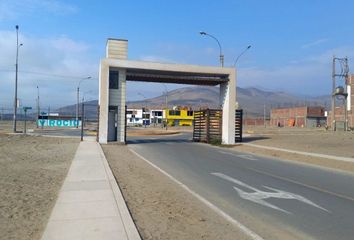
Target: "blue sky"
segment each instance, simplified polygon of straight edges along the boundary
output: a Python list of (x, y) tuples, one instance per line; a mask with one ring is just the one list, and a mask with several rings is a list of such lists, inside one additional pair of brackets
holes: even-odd
[[(75, 90), (81, 78), (92, 75), (93, 79), (82, 82), (81, 87), (86, 99), (97, 99), (99, 59), (105, 55), (105, 45), (107, 37), (124, 38), (129, 40), (129, 59), (170, 62), (204, 65), (218, 65), (219, 45), (212, 39), (198, 34), (199, 31), (205, 31), (217, 37), (222, 45), (226, 66), (231, 66), (238, 54), (249, 45), (253, 47), (240, 58), (237, 65), (238, 76), (237, 83), (239, 87), (256, 87), (266, 90), (286, 91), (290, 93), (314, 96), (328, 94), (331, 90), (331, 58), (334, 54), (339, 57), (348, 56), (351, 70), (354, 53), (354, 32), (351, 27), (351, 18), (354, 2), (347, 0), (338, 1), (326, 0), (275, 0), (183, 1), (152, 1), (34, 0), (0, 0), (0, 107), (11, 107), (13, 101), (16, 40), (15, 24), (20, 25), (20, 42), (24, 44), (20, 49), (19, 97), (23, 105), (34, 105), (37, 92), (36, 85), (40, 88), (41, 106), (58, 106), (76, 103)], [(128, 100), (142, 99), (140, 92), (148, 98), (162, 94), (164, 87), (160, 84), (128, 83)], [(168, 85), (168, 89), (174, 89), (176, 85)]]

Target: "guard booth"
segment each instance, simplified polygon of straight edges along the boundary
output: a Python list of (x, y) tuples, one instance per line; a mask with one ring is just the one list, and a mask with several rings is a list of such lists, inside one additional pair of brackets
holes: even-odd
[(225, 144), (234, 144), (235, 140), (235, 114), (236, 92), (236, 73), (235, 68), (192, 65), (188, 65), (127, 60), (128, 48), (128, 41), (120, 39), (108, 39), (106, 47), (106, 57), (101, 59), (99, 73), (99, 116), (98, 139), (100, 143), (116, 142), (121, 143), (125, 143), (125, 139), (126, 123), (125, 119), (126, 91), (126, 85), (127, 81), (135, 81), (199, 85), (220, 86), (220, 104), (222, 111), (222, 118), (221, 141)]

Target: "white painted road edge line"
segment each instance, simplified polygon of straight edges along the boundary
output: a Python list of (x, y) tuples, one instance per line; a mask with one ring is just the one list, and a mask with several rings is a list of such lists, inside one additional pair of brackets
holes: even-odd
[(315, 153), (311, 153), (293, 150), (284, 149), (275, 147), (264, 146), (255, 144), (247, 143), (242, 143), (243, 145), (261, 148), (271, 150), (281, 151), (291, 153), (295, 153), (297, 154), (309, 156), (323, 158), (335, 160), (350, 162), (354, 163), (354, 158), (345, 157), (341, 157), (337, 156), (329, 155)]
[(207, 200), (200, 195), (195, 192), (185, 185), (163, 170), (136, 152), (132, 149), (128, 148), (130, 151), (156, 169), (165, 175), (180, 186), (191, 194), (222, 217), (233, 224), (237, 226), (241, 231), (254, 240), (264, 240), (264, 239), (254, 232), (241, 223), (235, 219)]

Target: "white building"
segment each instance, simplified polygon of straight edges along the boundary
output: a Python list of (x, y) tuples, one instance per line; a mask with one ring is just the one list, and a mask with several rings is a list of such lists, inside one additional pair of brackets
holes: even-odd
[(154, 109), (156, 110), (150, 110), (150, 119), (151, 125), (157, 126), (155, 125), (161, 125), (163, 123), (163, 119), (165, 119), (165, 111), (163, 110), (158, 110)]
[(126, 114), (127, 126), (146, 126), (150, 125), (151, 121), (150, 119), (151, 113), (152, 112), (147, 109), (142, 108), (140, 109), (127, 109)]
[(142, 118), (143, 114), (143, 110), (141, 109), (127, 109), (126, 113), (127, 125), (128, 126), (135, 126), (142, 125), (143, 123)]

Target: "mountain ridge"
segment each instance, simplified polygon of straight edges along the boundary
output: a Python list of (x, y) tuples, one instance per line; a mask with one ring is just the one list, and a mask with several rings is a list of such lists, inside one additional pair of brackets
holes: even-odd
[[(254, 87), (244, 88), (237, 87), (236, 93), (236, 99), (240, 108), (244, 109), (244, 111), (247, 117), (263, 117), (264, 111), (265, 110), (268, 117), (271, 108), (281, 108), (307, 106), (322, 106), (328, 109), (330, 105), (330, 96), (326, 95), (313, 97), (305, 97), (305, 98), (281, 91), (265, 91)], [(185, 87), (172, 90), (167, 93), (167, 99), (168, 107), (171, 108), (174, 106), (183, 106), (190, 107), (194, 109), (205, 108), (219, 108), (219, 88), (215, 87), (201, 87)], [(127, 101), (128, 108), (141, 108), (139, 107), (158, 108), (162, 109), (166, 107), (166, 95), (160, 95), (160, 96), (138, 101)], [(86, 103), (85, 112), (89, 119), (97, 118), (97, 99)], [(57, 111), (61, 114), (66, 114), (68, 115), (75, 114), (76, 104), (58, 108)]]

